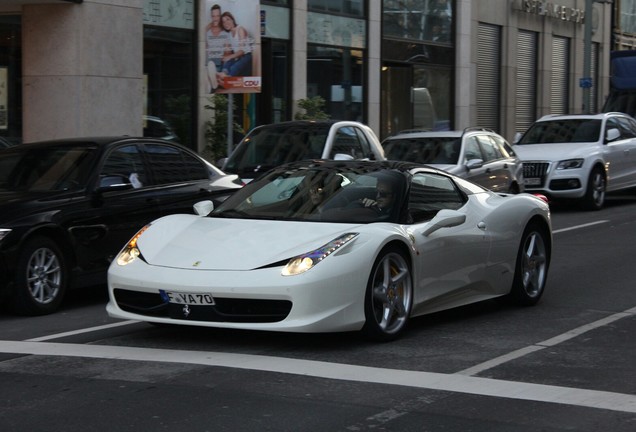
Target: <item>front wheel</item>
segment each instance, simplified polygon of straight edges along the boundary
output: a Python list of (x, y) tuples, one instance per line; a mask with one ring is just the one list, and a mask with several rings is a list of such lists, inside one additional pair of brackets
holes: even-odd
[(28, 241), (21, 250), (14, 281), (13, 308), (15, 312), (26, 315), (42, 315), (54, 312), (60, 305), (66, 290), (68, 274), (63, 253), (53, 240), (43, 237), (37, 237)]
[(606, 193), (606, 180), (603, 172), (599, 167), (595, 167), (592, 171), (588, 180), (587, 189), (583, 201), (584, 207), (590, 210), (599, 210), (603, 207)]
[(536, 225), (529, 225), (524, 232), (517, 257), (512, 289), (508, 297), (519, 305), (531, 306), (537, 303), (543, 294), (547, 278), (550, 256), (545, 231)]
[(378, 341), (387, 341), (395, 339), (404, 331), (410, 315), (413, 298), (413, 284), (410, 266), (402, 253), (393, 247), (382, 252), (373, 265), (365, 297), (365, 324), (362, 331), (368, 338)]

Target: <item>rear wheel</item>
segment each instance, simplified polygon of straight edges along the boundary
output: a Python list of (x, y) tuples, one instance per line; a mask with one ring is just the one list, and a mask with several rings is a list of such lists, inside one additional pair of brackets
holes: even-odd
[(60, 306), (66, 290), (68, 275), (63, 254), (60, 248), (51, 239), (43, 237), (37, 237), (28, 241), (21, 250), (19, 258), (14, 282), (13, 305), (15, 312), (27, 315), (41, 315), (54, 312)]
[(603, 207), (605, 198), (606, 188), (606, 180), (603, 172), (599, 167), (595, 167), (592, 171), (588, 180), (587, 188), (583, 203), (586, 208), (590, 210), (599, 210)]
[(534, 224), (530, 224), (526, 229), (523, 234), (517, 257), (512, 289), (508, 297), (519, 305), (525, 305), (529, 306), (537, 303), (543, 294), (547, 278), (550, 257), (549, 254), (547, 238), (544, 230)]
[(367, 288), (365, 299), (365, 316), (366, 320), (363, 330), (364, 334), (371, 339), (379, 341), (387, 341), (395, 339), (402, 333), (406, 326), (410, 315), (413, 298), (413, 285), (410, 267), (402, 252), (393, 247), (382, 252), (373, 265)]

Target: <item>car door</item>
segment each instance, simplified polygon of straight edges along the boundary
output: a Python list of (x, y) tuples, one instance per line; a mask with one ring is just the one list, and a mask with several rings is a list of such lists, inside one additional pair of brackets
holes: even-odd
[(179, 213), (185, 213), (190, 214), (194, 213), (193, 206), (196, 202), (204, 200), (214, 200), (220, 193), (213, 188), (209, 172), (203, 161), (180, 146), (160, 143), (145, 142), (142, 148), (145, 159), (148, 163), (150, 174), (151, 187), (157, 200), (160, 216)]
[(76, 245), (78, 265), (88, 271), (102, 271), (106, 269), (114, 257), (136, 232), (146, 224), (157, 218), (160, 214), (155, 192), (149, 185), (148, 173), (137, 144), (124, 144), (105, 152), (97, 170), (87, 206), (74, 210), (74, 215), (68, 217), (69, 223), (68, 231)]
[(636, 127), (632, 124), (627, 117), (615, 116), (607, 120), (605, 137), (607, 137), (607, 131), (614, 129), (619, 129), (620, 137), (614, 140), (605, 142), (603, 146), (603, 151), (605, 162), (609, 162), (610, 172), (610, 181), (608, 185), (610, 189), (615, 189), (627, 187), (636, 183), (636, 163), (634, 157), (636, 142)]
[[(484, 288), (485, 270), (490, 250), (490, 237), (487, 231), (479, 228), (482, 216), (464, 196), (449, 177), (433, 173), (417, 173), (413, 175), (409, 192), (409, 211), (414, 217), (411, 227), (417, 251), (416, 258), (416, 292), (415, 304), (425, 301), (439, 299), (440, 304), (457, 301), (477, 295)], [(442, 209), (456, 210), (466, 216), (465, 222), (457, 226), (440, 229), (426, 236), (422, 233), (428, 226), (428, 221)]]
[(488, 135), (477, 135), (477, 139), (482, 149), (482, 153), (484, 156), (484, 178), (486, 183), (481, 184), (496, 192), (505, 192), (509, 191), (512, 180), (511, 180), (508, 161), (507, 161), (497, 145)]

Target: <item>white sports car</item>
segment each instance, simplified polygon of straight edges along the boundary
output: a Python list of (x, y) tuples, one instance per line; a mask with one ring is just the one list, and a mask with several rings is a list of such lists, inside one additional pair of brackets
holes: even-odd
[(296, 332), (361, 331), (374, 340), (392, 340), (404, 331), (408, 318), (504, 295), (522, 305), (534, 305), (543, 293), (548, 273), (552, 242), (549, 206), (537, 196), (498, 194), (439, 170), (404, 162), (336, 161), (317, 160), (283, 165), (238, 191), (216, 208), (206, 201), (194, 206), (199, 216), (182, 214), (163, 217), (146, 226), (127, 244), (108, 269), (109, 301), (106, 309), (111, 317), (152, 322), (228, 328)]

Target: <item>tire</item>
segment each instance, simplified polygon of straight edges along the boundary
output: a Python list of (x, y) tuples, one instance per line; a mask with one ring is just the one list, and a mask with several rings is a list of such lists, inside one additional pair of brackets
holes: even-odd
[(515, 272), (512, 288), (508, 297), (514, 303), (523, 306), (531, 306), (536, 304), (540, 299), (543, 294), (547, 279), (550, 257), (545, 231), (535, 224), (531, 224), (526, 229), (523, 234), (516, 261)]
[(395, 248), (390, 248), (383, 251), (378, 257), (373, 265), (367, 286), (365, 298), (365, 324), (362, 330), (367, 338), (377, 341), (389, 341), (398, 338), (406, 327), (410, 315), (413, 299), (413, 284), (410, 266), (403, 254)]
[(58, 309), (63, 299), (68, 283), (68, 272), (64, 255), (54, 241), (45, 237), (37, 237), (28, 241), (21, 250), (16, 270), (13, 298), (13, 310), (17, 313), (25, 315), (39, 315), (50, 314)]
[(603, 171), (596, 166), (592, 171), (588, 180), (586, 193), (583, 199), (583, 204), (586, 209), (591, 210), (600, 210), (604, 205), (606, 190), (606, 180)]

